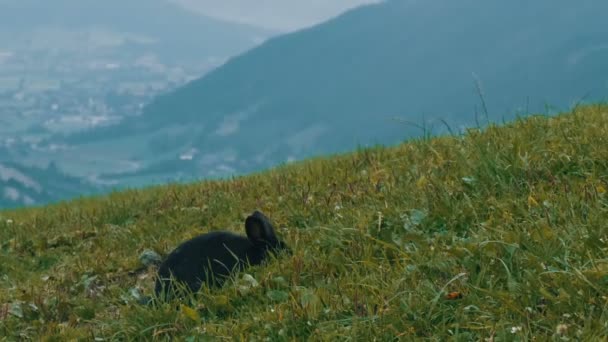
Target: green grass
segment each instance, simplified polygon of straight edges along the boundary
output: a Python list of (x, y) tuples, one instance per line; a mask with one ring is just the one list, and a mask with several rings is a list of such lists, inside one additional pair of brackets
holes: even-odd
[[(467, 341), (474, 340), (606, 340), (608, 328), (608, 106), (585, 106), (554, 118), (533, 117), (504, 126), (470, 131), (464, 136), (444, 137), (414, 141), (392, 148), (371, 148), (340, 156), (315, 159), (232, 180), (168, 186), (119, 193), (40, 208), (0, 213), (0, 335), (6, 340), (26, 339), (67, 340), (139, 340), (143, 339), (218, 340), (404, 340), (419, 339)], [(151, 294), (154, 270), (140, 270), (138, 255), (147, 248), (165, 255), (180, 242), (205, 231), (224, 228), (243, 233), (243, 218), (258, 207), (271, 218), (295, 254), (246, 271), (260, 285), (254, 286), (240, 274), (222, 290), (203, 291), (194, 303), (182, 304), (175, 302), (152, 308), (136, 304), (129, 290), (138, 286), (144, 294)], [(463, 298), (449, 299), (450, 292), (459, 292)]]

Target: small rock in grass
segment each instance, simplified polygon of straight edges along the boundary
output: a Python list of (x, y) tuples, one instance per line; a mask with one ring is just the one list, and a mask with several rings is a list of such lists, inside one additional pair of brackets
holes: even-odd
[(142, 264), (146, 267), (153, 265), (159, 265), (162, 261), (162, 259), (160, 255), (154, 251), (150, 250), (145, 250), (140, 254), (139, 259), (141, 263)]
[(238, 292), (242, 295), (244, 295), (248, 294), (251, 290), (251, 289), (259, 286), (259, 284), (255, 278), (249, 274), (244, 274), (242, 278), (236, 282)]
[(151, 297), (147, 296), (144, 295), (138, 287), (133, 287), (129, 289), (129, 296), (131, 297), (125, 296), (123, 294), (122, 298), (125, 302), (126, 303), (130, 302), (133, 300), (137, 303), (141, 305), (147, 305), (151, 303), (152, 299)]

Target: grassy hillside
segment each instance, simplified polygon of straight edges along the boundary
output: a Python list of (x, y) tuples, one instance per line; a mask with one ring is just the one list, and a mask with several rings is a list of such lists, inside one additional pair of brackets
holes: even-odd
[[(561, 338), (596, 340), (608, 337), (608, 106), (588, 106), (554, 118), (534, 117), (501, 127), (469, 131), (467, 135), (420, 140), (394, 147), (361, 150), (347, 155), (312, 160), (237, 179), (126, 192), (36, 209), (1, 212), (0, 228), (0, 335), (9, 340), (20, 338), (125, 340), (178, 337), (188, 341), (213, 338), (288, 340), (405, 339), (423, 338), (496, 341)], [(175, 302), (152, 308), (135, 304), (130, 288), (140, 287), (143, 293), (150, 294), (153, 272), (140, 269), (138, 255), (147, 248), (166, 254), (181, 241), (205, 231), (221, 228), (242, 232), (243, 218), (255, 208), (261, 209), (281, 228), (280, 233), (295, 251), (293, 255), (247, 271), (258, 284), (240, 274), (232, 284), (220, 290), (203, 293), (197, 303), (179, 306)]]

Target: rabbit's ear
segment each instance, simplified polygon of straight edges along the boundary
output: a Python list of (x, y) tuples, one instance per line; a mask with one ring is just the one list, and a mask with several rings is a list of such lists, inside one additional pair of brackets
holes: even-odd
[(249, 239), (254, 242), (260, 242), (264, 241), (272, 243), (276, 242), (277, 240), (274, 229), (268, 219), (259, 211), (256, 211), (246, 219), (245, 224), (246, 232)]

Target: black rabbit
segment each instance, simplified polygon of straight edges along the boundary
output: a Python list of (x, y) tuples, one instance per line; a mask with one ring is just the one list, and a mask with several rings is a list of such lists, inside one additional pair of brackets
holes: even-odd
[(232, 272), (243, 269), (248, 265), (260, 265), (270, 253), (274, 254), (282, 250), (290, 252), (289, 247), (276, 237), (274, 228), (266, 216), (258, 211), (256, 211), (245, 219), (246, 237), (223, 231), (212, 232), (198, 236), (183, 243), (170, 253), (164, 262), (159, 267), (155, 290), (157, 297), (161, 298), (163, 294), (169, 295), (173, 292), (179, 292), (170, 278), (183, 284), (192, 292), (197, 292), (204, 283), (210, 286), (221, 286), (226, 279)]

